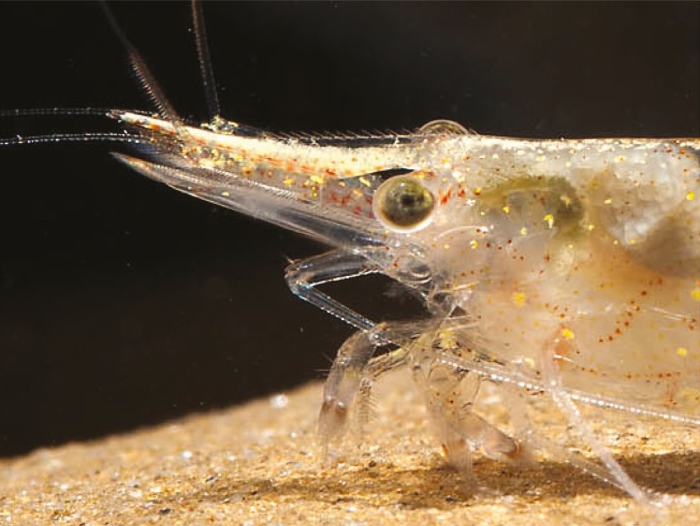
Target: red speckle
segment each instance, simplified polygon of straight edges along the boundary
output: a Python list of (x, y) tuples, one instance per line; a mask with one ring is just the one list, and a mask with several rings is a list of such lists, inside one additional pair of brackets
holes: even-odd
[(439, 201), (441, 205), (445, 205), (447, 203), (451, 196), (452, 189), (451, 188), (444, 194), (439, 196)]

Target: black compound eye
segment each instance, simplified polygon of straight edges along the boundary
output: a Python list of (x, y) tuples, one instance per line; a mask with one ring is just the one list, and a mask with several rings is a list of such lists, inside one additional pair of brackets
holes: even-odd
[(406, 232), (415, 231), (426, 225), (435, 205), (434, 195), (416, 178), (411, 176), (395, 176), (381, 184), (377, 190), (373, 200), (373, 211), (378, 220), (389, 229)]

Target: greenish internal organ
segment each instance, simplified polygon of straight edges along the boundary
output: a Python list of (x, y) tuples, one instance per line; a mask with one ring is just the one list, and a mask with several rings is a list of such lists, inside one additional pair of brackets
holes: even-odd
[(584, 207), (571, 184), (564, 177), (536, 177), (522, 176), (485, 190), (481, 194), (480, 205), (485, 216), (499, 224), (500, 228), (510, 232), (501, 231), (517, 237), (529, 236), (548, 231), (559, 239), (572, 238), (582, 231), (584, 216)]

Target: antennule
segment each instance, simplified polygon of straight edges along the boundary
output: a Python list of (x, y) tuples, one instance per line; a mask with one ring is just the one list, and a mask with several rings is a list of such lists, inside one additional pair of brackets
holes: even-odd
[(126, 50), (132, 68), (139, 82), (154, 104), (160, 117), (174, 123), (178, 126), (181, 124), (181, 120), (174, 108), (169, 101), (145, 62), (135, 47), (128, 39), (118, 24), (107, 4), (103, 1), (101, 4), (104, 12), (110, 25)]
[(200, 68), (210, 120), (220, 115), (220, 108), (211, 59), (206, 32), (206, 28), (203, 15), (203, 10), (201, 2), (197, 0), (192, 0), (192, 13), (194, 26), (194, 30)]

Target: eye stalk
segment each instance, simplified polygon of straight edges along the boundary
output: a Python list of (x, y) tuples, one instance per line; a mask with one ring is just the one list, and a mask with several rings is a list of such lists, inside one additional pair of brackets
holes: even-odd
[(423, 185), (419, 179), (409, 175), (401, 175), (390, 178), (378, 187), (373, 198), (373, 211), (376, 218), (387, 228), (394, 231), (407, 233), (416, 231), (424, 227), (428, 224), (435, 206), (435, 200), (431, 192)]

